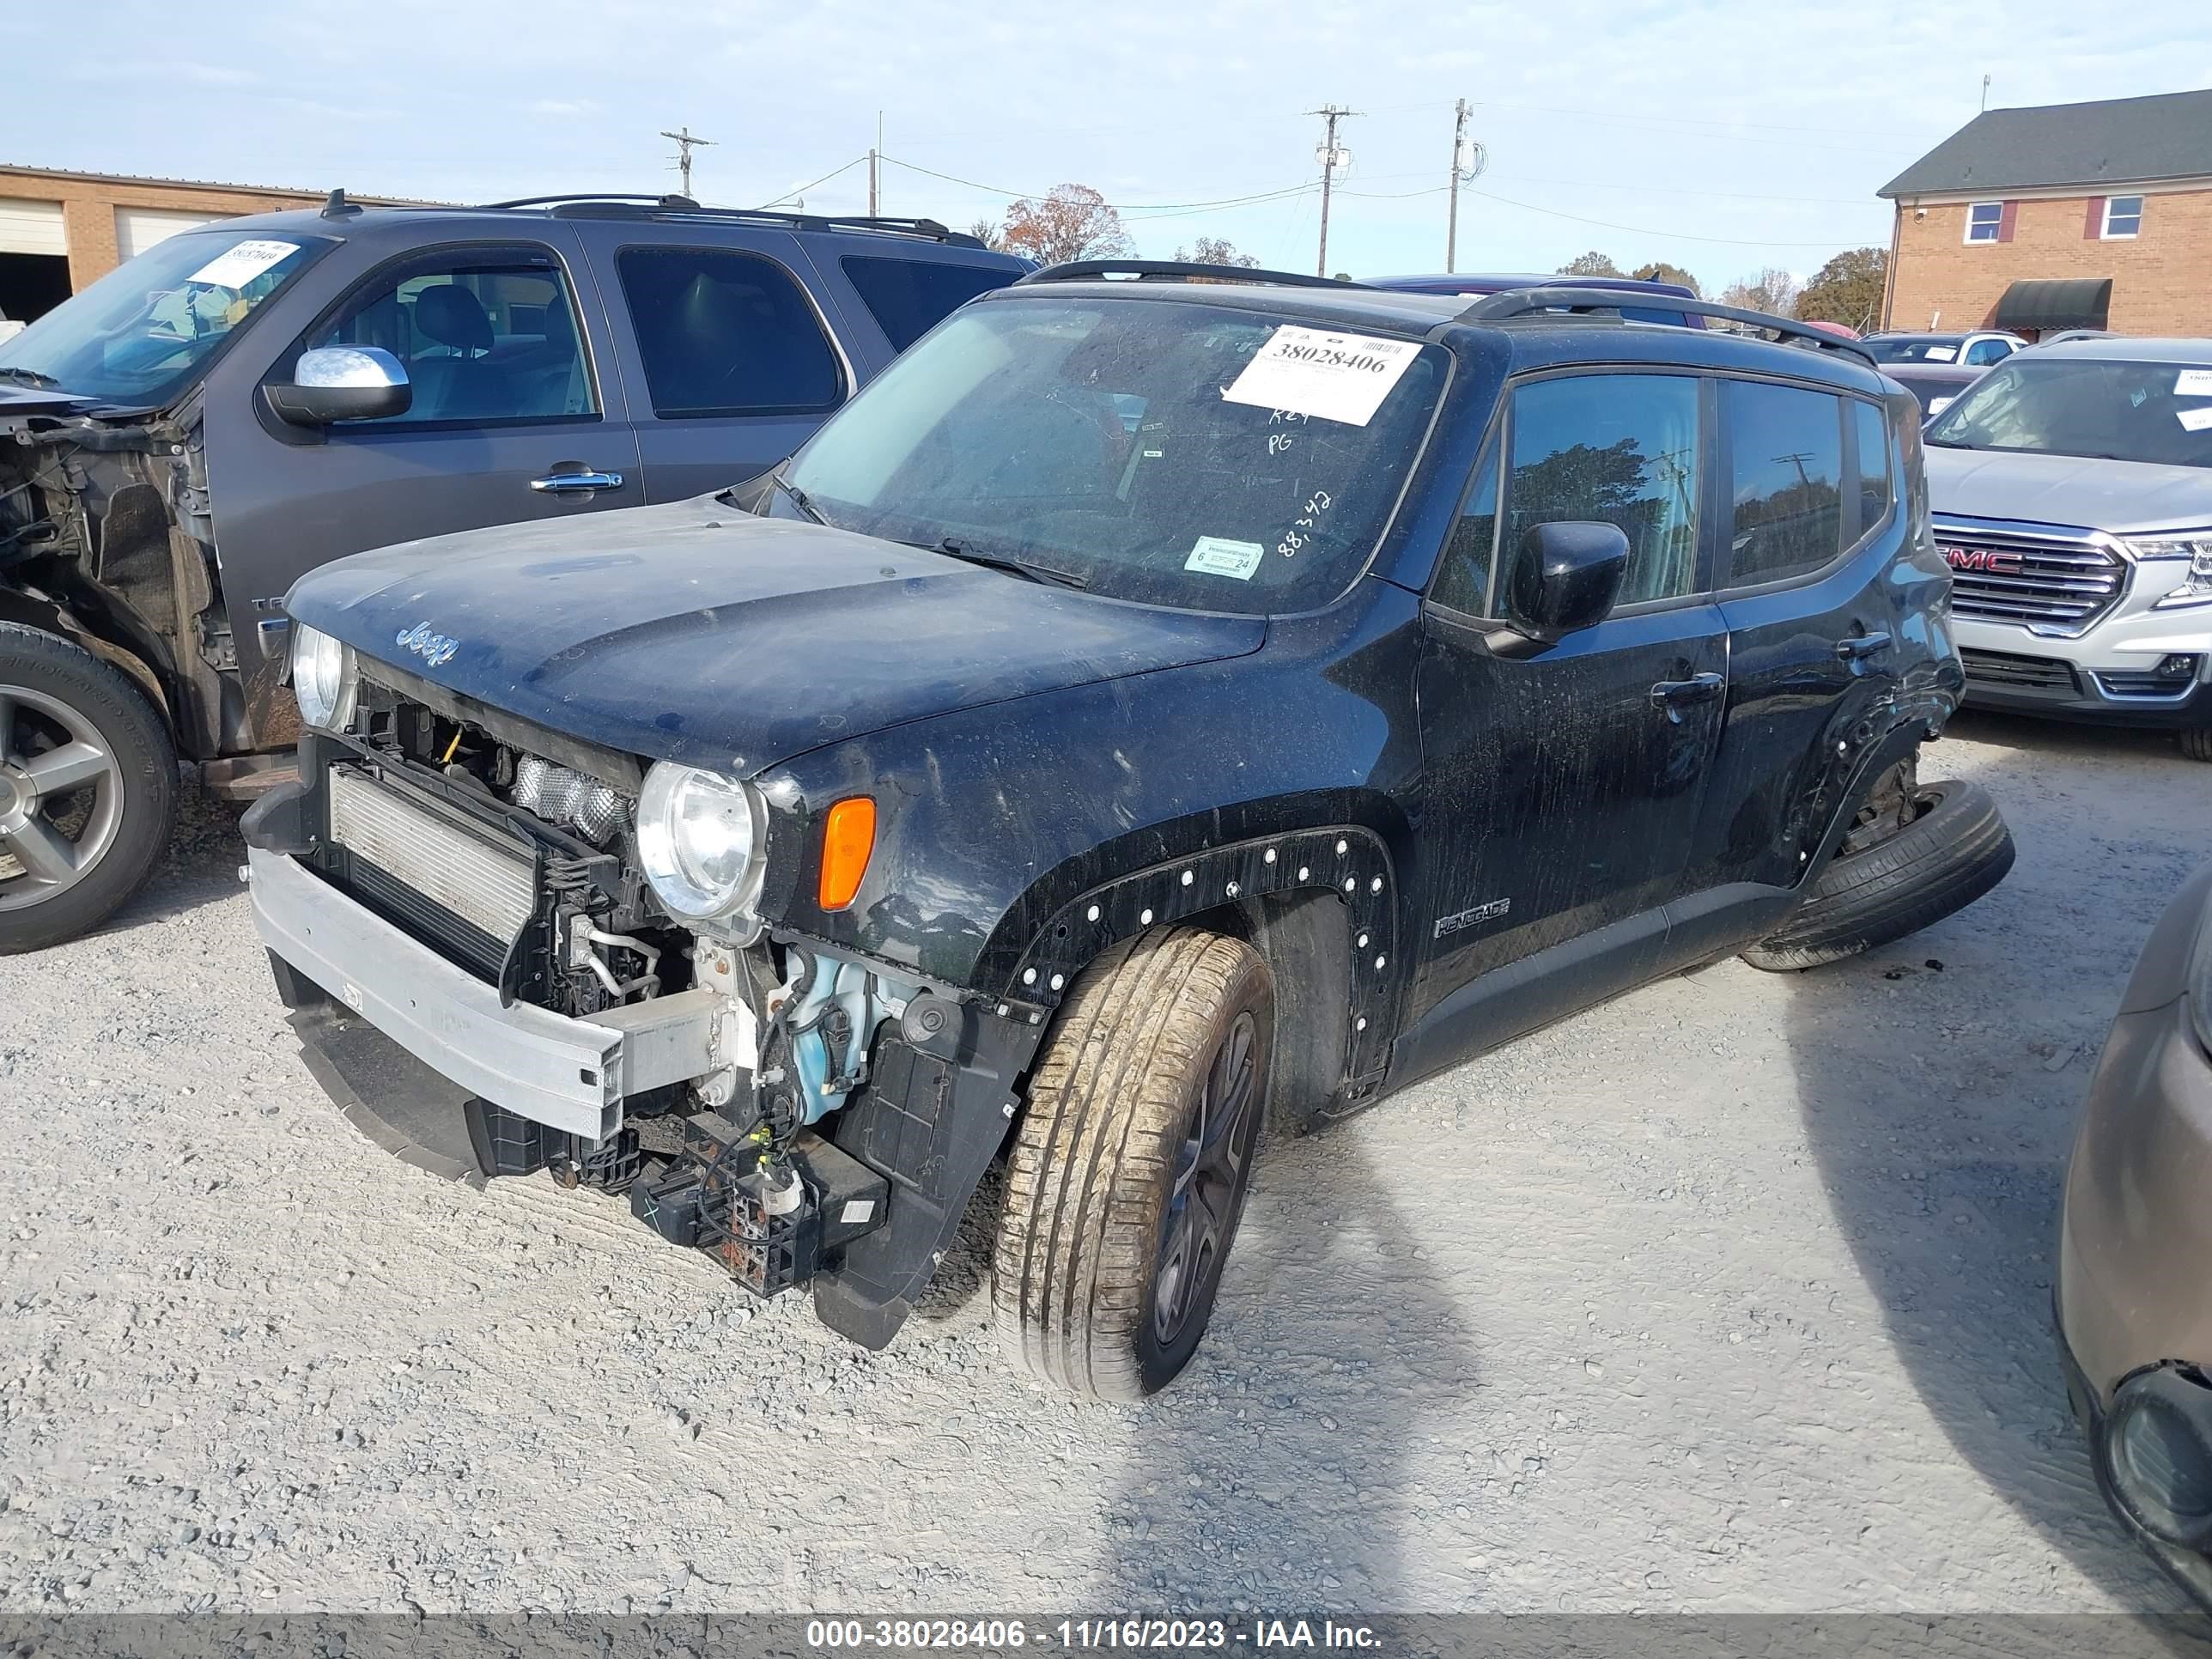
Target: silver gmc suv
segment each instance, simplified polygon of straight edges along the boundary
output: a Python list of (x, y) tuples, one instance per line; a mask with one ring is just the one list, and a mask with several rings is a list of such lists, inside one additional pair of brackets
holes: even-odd
[(2188, 756), (2212, 762), (2212, 340), (2106, 338), (2070, 340), (2021, 351), (1991, 370), (1925, 428), (1927, 474), (1938, 541), (1954, 572), (1955, 637), (1966, 667), (1967, 703), (2069, 720), (2175, 729)]

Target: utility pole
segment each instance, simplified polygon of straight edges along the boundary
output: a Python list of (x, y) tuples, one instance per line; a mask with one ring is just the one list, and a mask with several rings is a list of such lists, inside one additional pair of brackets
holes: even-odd
[(680, 193), (687, 198), (691, 197), (691, 184), (692, 149), (696, 147), (711, 145), (715, 142), (689, 134), (688, 124), (674, 131), (664, 131), (659, 135), (677, 142), (680, 147), (678, 162), (681, 183)]
[(1455, 103), (1455, 136), (1450, 173), (1446, 268), (1447, 275), (1455, 270), (1456, 221), (1461, 185), (1480, 174), (1486, 164), (1486, 150), (1481, 143), (1466, 139), (1465, 126), (1472, 108), (1463, 98)]
[(1991, 75), (1985, 72), (1982, 78), (1981, 101), (1980, 106), (1983, 112), (1986, 112), (1988, 96), (1990, 89), (1991, 81)]
[(868, 215), (872, 217), (878, 216), (879, 198), (879, 164), (883, 139), (883, 113), (878, 110), (877, 145), (870, 150), (868, 157)]
[(1351, 155), (1336, 143), (1338, 122), (1358, 113), (1331, 104), (1308, 114), (1322, 118), (1325, 124), (1325, 137), (1315, 155), (1322, 168), (1319, 246), (1316, 275), (1327, 276), (1327, 252), (1332, 180), (1335, 172), (1349, 165)]

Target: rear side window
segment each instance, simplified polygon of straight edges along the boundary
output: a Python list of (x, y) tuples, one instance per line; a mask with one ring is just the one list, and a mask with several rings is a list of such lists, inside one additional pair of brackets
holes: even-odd
[(1891, 441), (1883, 410), (1873, 403), (1854, 399), (1849, 404), (1855, 424), (1859, 505), (1856, 532), (1862, 535), (1875, 527), (1887, 516), (1891, 499)]
[(947, 314), (976, 295), (1008, 285), (1020, 273), (1000, 269), (942, 261), (922, 261), (850, 255), (840, 260), (841, 268), (895, 349), (902, 352)]
[(639, 343), (654, 414), (663, 419), (820, 412), (834, 407), (844, 396), (843, 370), (811, 301), (795, 279), (782, 267), (762, 257), (726, 250), (633, 246), (618, 255), (619, 279)]
[(1729, 583), (1735, 587), (1755, 585), (1811, 573), (1836, 558), (1841, 551), (1843, 521), (1842, 400), (1833, 394), (1747, 381), (1728, 381), (1723, 387), (1730, 451), (1732, 516)]
[(1507, 563), (1529, 527), (1554, 521), (1606, 521), (1618, 526), (1628, 538), (1631, 556), (1617, 601), (1622, 605), (1684, 596), (1696, 590), (1699, 384), (1694, 378), (1653, 374), (1594, 374), (1533, 382), (1516, 390), (1511, 408), (1511, 472), (1507, 486), (1504, 546)]

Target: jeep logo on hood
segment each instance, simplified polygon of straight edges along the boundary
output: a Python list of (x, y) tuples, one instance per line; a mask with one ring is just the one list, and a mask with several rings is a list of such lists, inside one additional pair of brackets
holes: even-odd
[(397, 646), (422, 656), (429, 666), (436, 667), (448, 661), (458, 651), (459, 641), (432, 630), (427, 623), (420, 623), (410, 629), (398, 633), (396, 639)]

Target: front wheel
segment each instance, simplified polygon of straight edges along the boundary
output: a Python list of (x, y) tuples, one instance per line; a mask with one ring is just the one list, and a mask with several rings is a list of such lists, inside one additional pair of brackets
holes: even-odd
[(2185, 757), (2202, 762), (2212, 762), (2212, 727), (2195, 727), (2183, 730), (2179, 735), (2182, 751)]
[(993, 1272), (995, 1317), (1013, 1355), (1038, 1378), (1091, 1397), (1134, 1401), (1165, 1387), (1191, 1358), (1206, 1328), (1245, 1200), (1270, 1078), (1275, 998), (1267, 964), (1247, 943), (1199, 928), (1146, 933), (1109, 951), (1078, 978), (1034, 1073), (1025, 1117), (1016, 1134)]
[(177, 765), (173, 747), (161, 719), (128, 677), (69, 640), (16, 624), (0, 622), (0, 955), (39, 949), (76, 936), (98, 924), (140, 888), (169, 839), (176, 806)]

